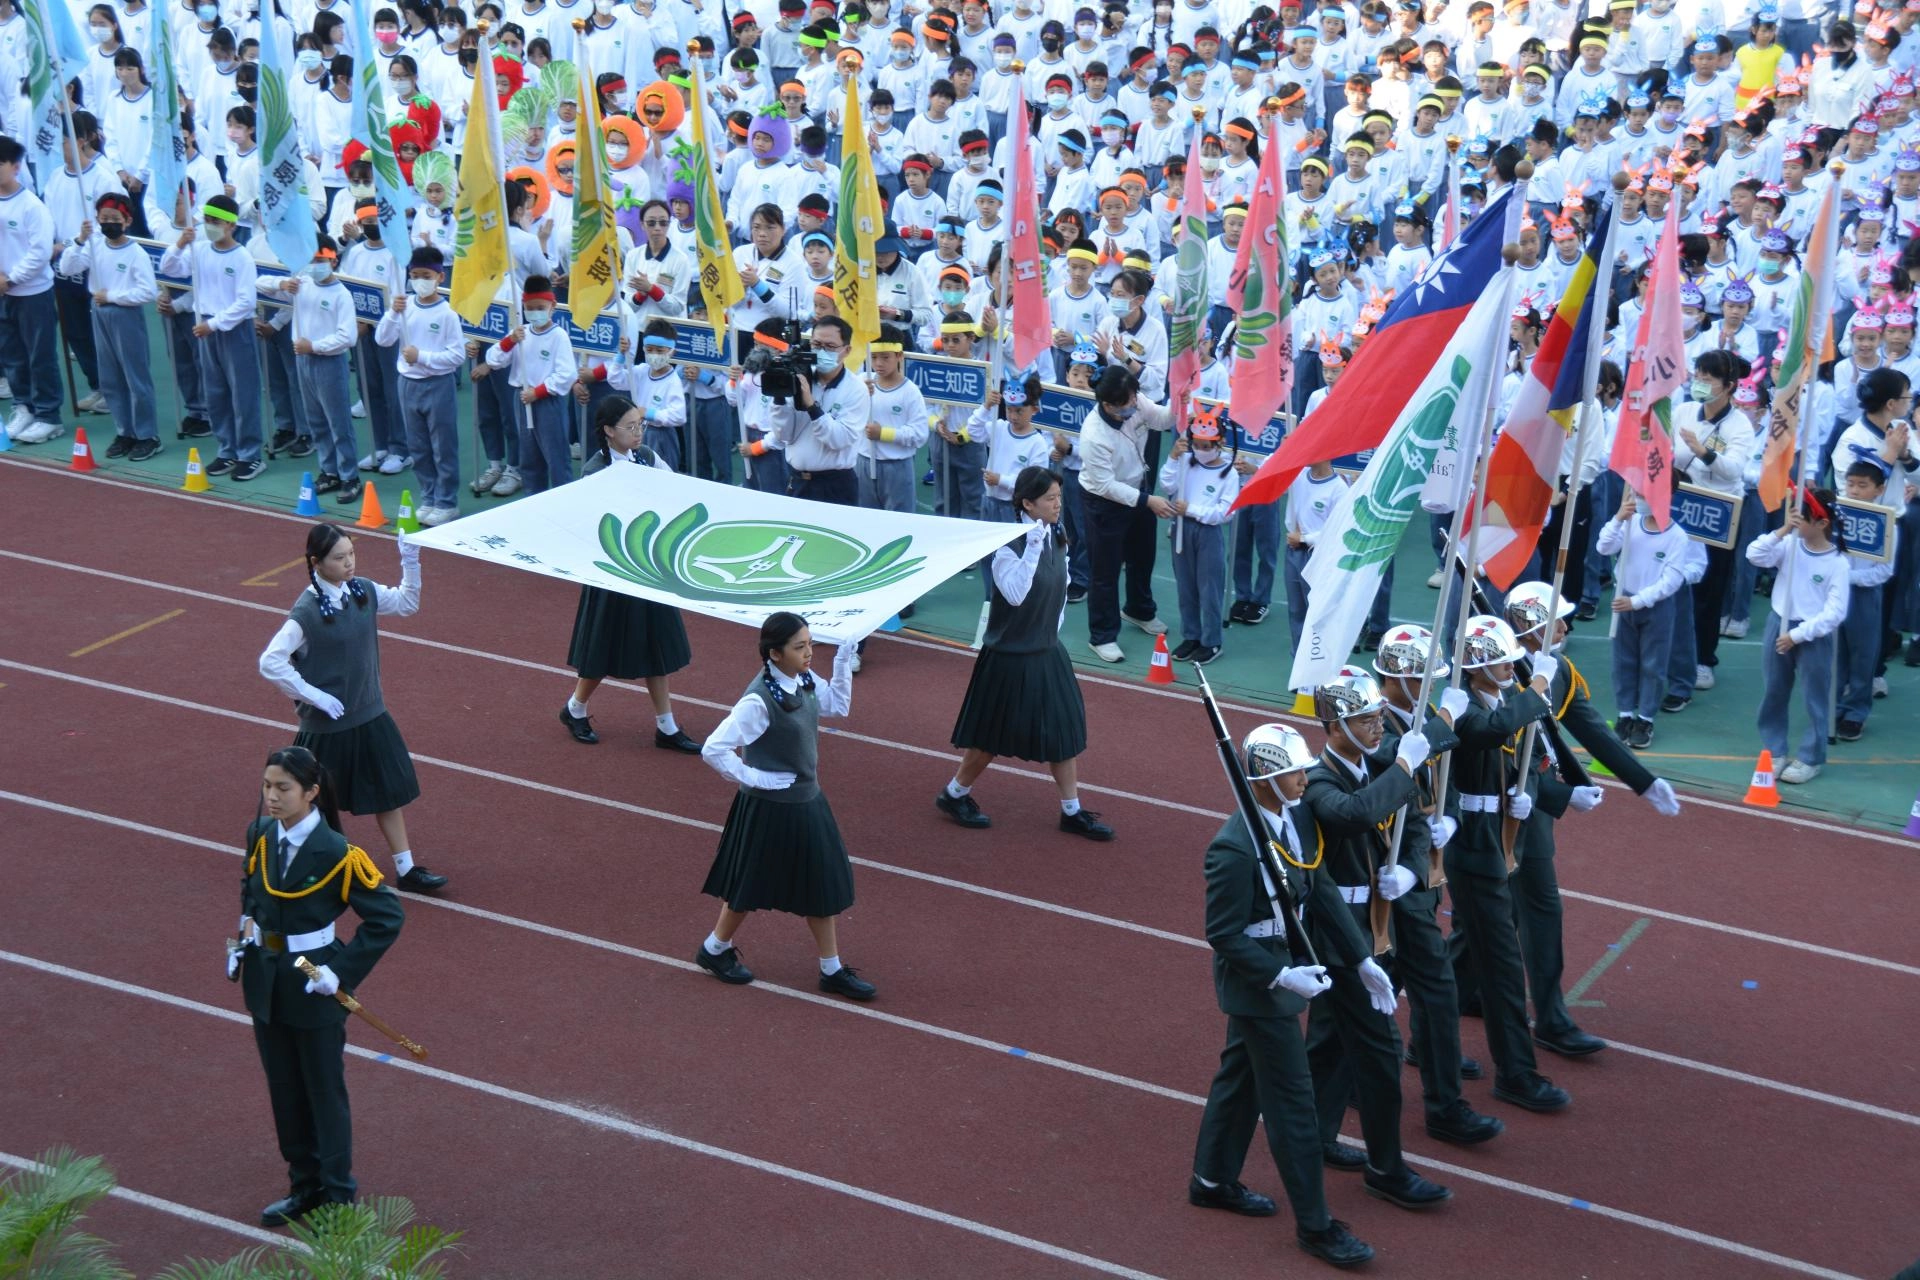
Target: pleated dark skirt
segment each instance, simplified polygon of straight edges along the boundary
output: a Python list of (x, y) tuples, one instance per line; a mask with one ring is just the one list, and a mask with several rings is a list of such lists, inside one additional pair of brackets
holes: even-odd
[(776, 802), (744, 791), (736, 792), (703, 893), (720, 898), (734, 911), (774, 910), (802, 916), (825, 917), (839, 915), (855, 902), (851, 866), (836, 822), (824, 793), (799, 803)]
[(567, 662), (584, 679), (635, 679), (672, 674), (688, 665), (692, 656), (680, 611), (676, 608), (598, 588), (582, 587)]
[(951, 738), (952, 746), (1041, 763), (1056, 763), (1074, 759), (1086, 750), (1085, 705), (1064, 646), (1058, 643), (1040, 653), (1007, 653), (984, 647), (979, 653)]
[(336, 732), (314, 733), (303, 729), (296, 735), (295, 744), (310, 750), (329, 775), (339, 808), (356, 815), (371, 815), (402, 808), (420, 796), (420, 789), (408, 750), (390, 713), (385, 713), (357, 727)]

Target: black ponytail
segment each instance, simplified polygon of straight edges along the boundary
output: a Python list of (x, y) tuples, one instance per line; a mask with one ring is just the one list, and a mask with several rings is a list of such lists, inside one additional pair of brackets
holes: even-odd
[(318, 792), (314, 805), (328, 826), (338, 833), (342, 830), (338, 806), (330, 776), (325, 768), (309, 749), (298, 746), (290, 746), (275, 750), (268, 757), (264, 767), (278, 767), (290, 775), (303, 791), (317, 786)]

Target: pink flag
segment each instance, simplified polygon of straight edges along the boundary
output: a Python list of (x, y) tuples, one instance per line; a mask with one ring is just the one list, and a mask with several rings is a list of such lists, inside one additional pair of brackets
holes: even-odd
[(1024, 370), (1052, 345), (1052, 329), (1040, 257), (1037, 221), (1040, 207), (1030, 152), (1030, 136), (1023, 85), (1016, 83), (1013, 104), (1007, 120), (1014, 131), (1011, 230), (1007, 250), (1012, 273), (1011, 308), (1014, 362)]
[(1685, 371), (1683, 326), (1679, 294), (1682, 283), (1677, 248), (1678, 201), (1669, 206), (1649, 279), (1646, 303), (1631, 350), (1624, 397), (1609, 465), (1634, 492), (1647, 500), (1658, 529), (1669, 525), (1672, 489), (1671, 397), (1682, 387)]
[[(1284, 185), (1278, 146), (1271, 146), (1263, 157), (1250, 203), (1248, 219), (1238, 250), (1228, 289), (1229, 304), (1238, 312), (1230, 384), (1230, 413), (1234, 422), (1252, 431), (1260, 431), (1288, 401), (1292, 385), (1293, 365), (1291, 277), (1283, 201)], [(1189, 170), (1189, 184), (1196, 176)]]

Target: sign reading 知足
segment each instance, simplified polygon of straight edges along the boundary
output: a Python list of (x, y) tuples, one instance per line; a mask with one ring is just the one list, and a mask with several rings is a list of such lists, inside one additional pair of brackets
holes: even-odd
[(909, 603), (1007, 543), (1006, 525), (824, 504), (704, 481), (651, 467), (618, 464), (555, 490), (484, 510), (458, 522), (410, 536), (416, 544), (625, 594), (758, 628), (772, 612), (788, 610), (806, 616), (815, 638), (836, 642), (864, 637)]
[(924, 399), (931, 402), (968, 406), (982, 406), (986, 401), (989, 366), (986, 362), (907, 353), (902, 361), (905, 377), (920, 390)]
[(1682, 527), (1689, 537), (1706, 545), (1724, 549), (1732, 547), (1737, 537), (1742, 499), (1690, 484), (1681, 483), (1674, 486), (1672, 505), (1672, 519)]

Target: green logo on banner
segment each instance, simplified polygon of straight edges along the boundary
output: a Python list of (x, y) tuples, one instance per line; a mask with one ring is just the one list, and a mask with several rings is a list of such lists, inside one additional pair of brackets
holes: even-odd
[(742, 520), (711, 522), (704, 504), (696, 504), (669, 520), (650, 510), (624, 525), (613, 513), (604, 514), (598, 529), (600, 545), (609, 559), (595, 563), (600, 569), (635, 583), (692, 600), (722, 603), (752, 603), (770, 608), (808, 606), (889, 586), (910, 576), (924, 561), (924, 557), (907, 558), (912, 538), (898, 538), (875, 551), (856, 538), (824, 527), (777, 520)]

